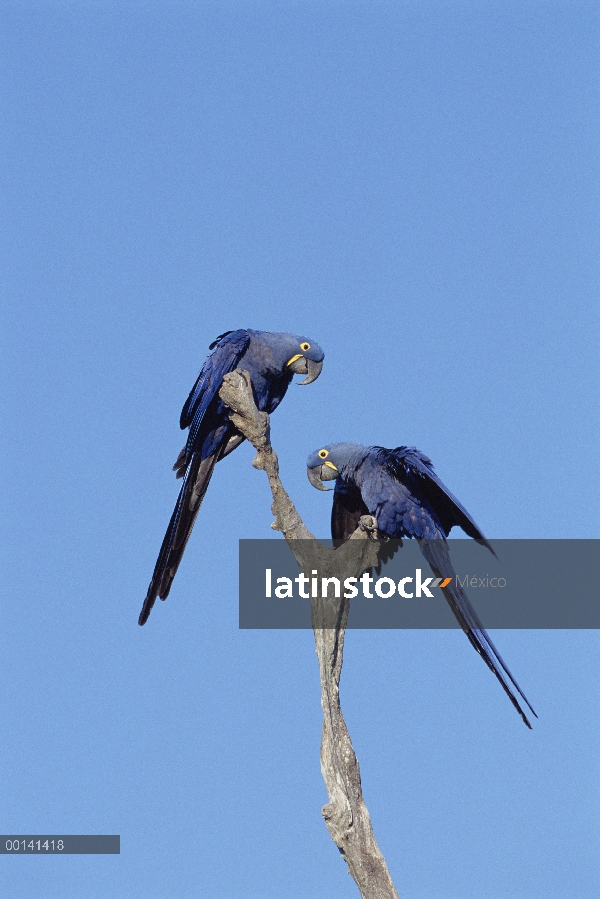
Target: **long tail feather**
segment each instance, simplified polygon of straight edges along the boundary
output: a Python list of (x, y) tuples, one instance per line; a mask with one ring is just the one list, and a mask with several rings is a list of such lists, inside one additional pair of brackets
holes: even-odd
[(220, 458), (224, 447), (220, 447), (215, 453), (203, 460), (193, 456), (186, 471), (175, 508), (165, 535), (138, 622), (141, 626), (147, 621), (157, 597), (163, 600), (167, 598), (178, 567), (181, 561), (203, 499), (208, 487), (215, 465)]
[(440, 539), (433, 541), (419, 541), (421, 551), (428, 562), (436, 577), (451, 578), (450, 584), (442, 590), (445, 597), (460, 625), (471, 643), (497, 678), (526, 725), (531, 729), (531, 724), (512, 689), (514, 688), (534, 716), (537, 715), (492, 642), (476, 612), (459, 583), (452, 565), (446, 540)]

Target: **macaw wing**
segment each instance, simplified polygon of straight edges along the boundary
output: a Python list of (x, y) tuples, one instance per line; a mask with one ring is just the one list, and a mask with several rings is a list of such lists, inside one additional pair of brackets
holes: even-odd
[(485, 546), (495, 555), (494, 550), (468, 512), (437, 476), (430, 459), (414, 447), (401, 447), (391, 450), (379, 450), (380, 460), (388, 473), (395, 479), (404, 485), (416, 496), (423, 496), (434, 511), (447, 535), (453, 526), (460, 526), (466, 534)]
[(193, 425), (198, 428), (208, 407), (218, 392), (225, 374), (234, 370), (248, 345), (250, 336), (246, 330), (227, 331), (209, 346), (213, 350), (207, 358), (182, 410), (180, 418), (180, 426), (182, 430)]
[(217, 337), (209, 346), (209, 350), (213, 350), (219, 343), (222, 339), (233, 333), (233, 329), (228, 331), (224, 332)]

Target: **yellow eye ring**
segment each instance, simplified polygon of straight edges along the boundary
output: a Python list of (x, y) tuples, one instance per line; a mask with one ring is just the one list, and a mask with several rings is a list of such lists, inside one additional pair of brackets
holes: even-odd
[(325, 459), (329, 454), (327, 450), (323, 449), (318, 452), (318, 456), (323, 459)]
[(300, 349), (304, 352), (308, 351), (310, 348), (310, 344), (307, 342), (305, 342), (300, 344)]

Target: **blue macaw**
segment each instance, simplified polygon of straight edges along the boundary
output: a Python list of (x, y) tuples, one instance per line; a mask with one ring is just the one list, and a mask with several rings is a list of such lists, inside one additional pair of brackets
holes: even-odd
[(216, 464), (243, 442), (244, 438), (231, 423), (228, 409), (220, 399), (218, 393), (225, 375), (238, 368), (249, 371), (258, 410), (270, 413), (275, 410), (285, 395), (294, 374), (307, 375), (301, 384), (311, 384), (322, 371), (324, 353), (315, 341), (297, 335), (250, 330), (234, 330), (221, 335), (209, 346), (210, 352), (183, 408), (180, 419), (180, 429), (189, 428), (188, 439), (174, 466), (177, 478), (183, 478), (179, 496), (164, 539), (139, 619), (140, 626), (146, 622), (157, 597), (166, 599)]
[(450, 558), (448, 545), (445, 539), (453, 526), (460, 526), (468, 535), (495, 552), (466, 510), (437, 477), (430, 459), (414, 447), (403, 446), (393, 449), (349, 443), (338, 443), (325, 446), (310, 455), (307, 462), (309, 481), (318, 489), (327, 490), (322, 481), (336, 480), (332, 516), (332, 537), (335, 543), (345, 542), (355, 530), (362, 515), (374, 515), (380, 533), (390, 538), (417, 538), (422, 552), (436, 577), (452, 580), (442, 591), (459, 623), (471, 643), (498, 679), (527, 726), (532, 727), (513, 690), (513, 686), (533, 715), (537, 716), (496, 649), (456, 577)]

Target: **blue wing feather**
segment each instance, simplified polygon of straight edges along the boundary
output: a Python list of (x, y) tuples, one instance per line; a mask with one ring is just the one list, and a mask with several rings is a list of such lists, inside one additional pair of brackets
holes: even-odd
[(389, 451), (376, 447), (363, 462), (360, 469), (361, 493), (370, 513), (376, 517), (379, 529), (388, 536), (394, 538), (411, 537), (415, 538), (434, 539), (442, 534), (441, 526), (430, 505), (425, 499), (420, 484), (411, 483), (404, 471), (390, 470), (389, 465), (385, 464)]
[(236, 368), (238, 362), (248, 346), (250, 336), (246, 329), (227, 332), (210, 345), (213, 350), (207, 358), (195, 383), (183, 407), (180, 418), (180, 426), (182, 430), (198, 422), (198, 413), (200, 410), (200, 421), (222, 383), (223, 376)]
[(453, 526), (460, 526), (467, 535), (486, 546), (495, 556), (495, 552), (471, 516), (460, 502), (448, 489), (436, 474), (430, 459), (414, 447), (401, 446), (393, 450), (387, 450), (383, 448), (376, 448), (379, 461), (390, 475), (408, 488), (410, 492), (427, 500), (441, 524), (446, 537)]

